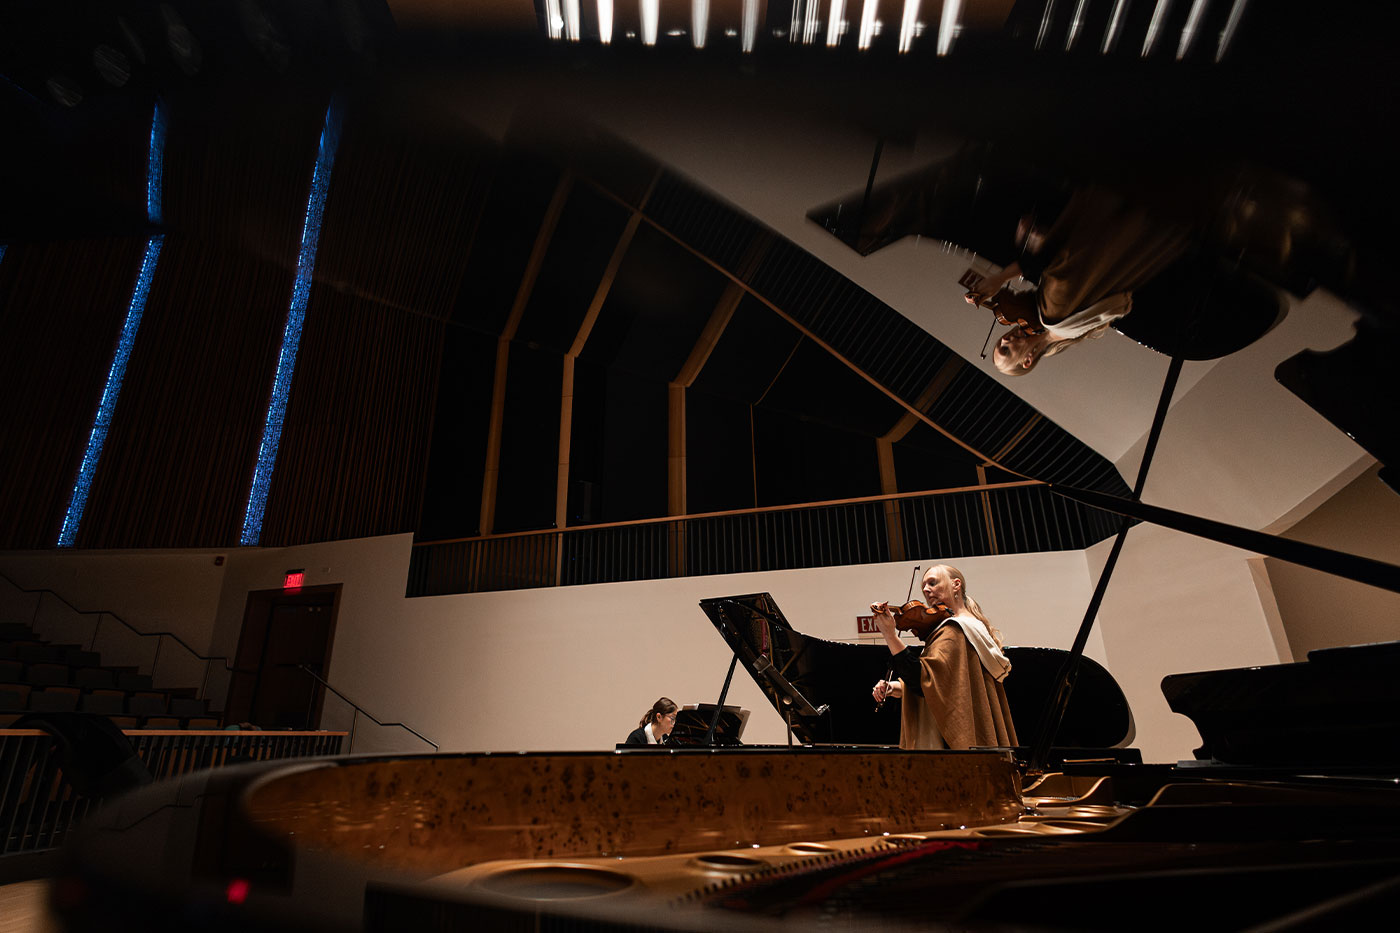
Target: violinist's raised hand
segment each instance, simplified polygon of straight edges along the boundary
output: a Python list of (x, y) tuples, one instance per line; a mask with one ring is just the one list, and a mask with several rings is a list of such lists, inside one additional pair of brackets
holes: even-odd
[(873, 620), (878, 630), (883, 634), (897, 638), (896, 619), (887, 602), (880, 603), (872, 603), (870, 608), (874, 616)]
[(895, 616), (887, 602), (870, 604), (875, 625), (892, 654), (897, 654), (903, 650), (905, 646), (898, 636), (898, 624)]
[(1021, 276), (1021, 270), (1018, 262), (1013, 262), (998, 272), (975, 278), (971, 277), (971, 269), (962, 281), (968, 289), (964, 297), (968, 303), (981, 307), (995, 302), (1003, 288), (1011, 281)]

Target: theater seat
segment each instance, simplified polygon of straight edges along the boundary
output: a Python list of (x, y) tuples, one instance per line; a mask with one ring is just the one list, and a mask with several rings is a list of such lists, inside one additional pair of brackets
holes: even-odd
[(171, 715), (183, 718), (194, 717), (204, 717), (207, 713), (204, 701), (198, 699), (183, 697), (171, 697), (169, 707), (169, 711)]
[(68, 666), (61, 664), (41, 662), (41, 663), (29, 663), (25, 678), (29, 683), (37, 685), (54, 684), (68, 684), (70, 675)]
[(131, 671), (118, 672), (116, 686), (124, 690), (131, 691), (149, 690), (152, 686), (151, 676)]
[(124, 696), (100, 693), (92, 693), (82, 697), (78, 708), (84, 712), (90, 712), (105, 715), (120, 715), (124, 713)]
[(166, 700), (163, 694), (145, 693), (138, 693), (133, 695), (127, 700), (126, 711), (130, 714), (144, 716), (157, 716), (165, 714), (167, 710)]
[(16, 657), (29, 662), (50, 663), (65, 663), (66, 653), (66, 647), (35, 643), (16, 645)]
[(112, 671), (98, 667), (84, 667), (73, 670), (71, 683), (79, 686), (105, 688), (114, 687), (116, 683), (116, 677)]
[(32, 688), (29, 684), (3, 683), (0, 687), (0, 710), (13, 711), (21, 711), (28, 708), (28, 698)]
[(78, 705), (80, 694), (77, 688), (57, 686), (50, 686), (36, 690), (30, 694), (28, 707), (30, 711), (39, 712), (69, 712), (76, 711)]

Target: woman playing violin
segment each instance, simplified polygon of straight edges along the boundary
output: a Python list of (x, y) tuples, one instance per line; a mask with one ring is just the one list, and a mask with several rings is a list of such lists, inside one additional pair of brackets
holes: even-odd
[(1002, 636), (986, 619), (976, 601), (968, 594), (964, 575), (955, 567), (936, 564), (923, 576), (922, 587), (926, 605), (945, 609), (915, 610), (913, 615), (935, 623), (921, 653), (905, 645), (898, 635), (898, 627), (909, 628), (909, 607), (897, 618), (884, 603), (872, 604), (876, 623), (891, 653), (894, 677), (877, 682), (872, 692), (877, 704), (889, 697), (904, 698), (901, 720), (901, 749), (967, 748), (977, 746), (1006, 746), (1018, 744), (1003, 684), (1011, 666), (1002, 651)]
[[(998, 273), (982, 279), (964, 297), (970, 304), (993, 307), (999, 322), (1013, 328), (998, 339), (993, 363), (1005, 375), (1024, 375), (1042, 358), (1056, 354), (1084, 340), (1099, 336), (1133, 310), (1132, 293), (1159, 275), (1185, 251), (1190, 241), (1185, 226), (1162, 221), (1126, 198), (1101, 187), (1089, 186), (1076, 191), (1049, 225), (1039, 224), (1034, 216), (1023, 217), (1015, 235), (1022, 256)], [(1004, 286), (1020, 276), (1037, 283), (1032, 292), (1003, 291)]]

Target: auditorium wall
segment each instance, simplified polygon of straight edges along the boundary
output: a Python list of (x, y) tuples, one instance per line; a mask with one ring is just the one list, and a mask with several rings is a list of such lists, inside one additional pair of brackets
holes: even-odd
[[(1400, 594), (1270, 558), (1265, 561), (1269, 579), (1277, 595), (1283, 623), (1294, 656), (1301, 661), (1313, 649), (1400, 639)], [(1400, 496), (1378, 478), (1378, 465), (1372, 467), (1324, 504), (1285, 532), (1286, 537), (1400, 565)]]
[[(0, 582), (0, 607), (5, 619), (29, 622), (50, 642), (79, 644), (98, 652), (106, 665), (135, 667), (149, 673), (155, 663), (154, 682), (160, 686), (195, 686), (209, 676), (215, 689), (221, 689), (223, 672), (213, 670), (197, 656), (208, 653), (211, 626), (223, 587), (224, 567), (217, 561), (224, 552), (195, 550), (86, 551), (61, 549), (42, 551), (0, 553), (0, 572), (17, 588), (52, 591), (58, 598), (44, 597), (34, 592), (24, 594)], [(167, 639), (143, 638), (132, 632), (169, 633), (189, 647), (187, 651)], [(103, 613), (118, 616), (126, 625)]]
[[(856, 640), (855, 621), (873, 599), (903, 599), (912, 563), (840, 567), (404, 599), (410, 538), (402, 536), (233, 554), (213, 643), (229, 651), (236, 643), (246, 592), (276, 585), (285, 566), (306, 567), (308, 584), (343, 583), (329, 679), (381, 720), (403, 720), (449, 751), (597, 749), (619, 742), (657, 696), (666, 695), (681, 703), (714, 702), (722, 688), (731, 655), (696, 603), (706, 597), (769, 591), (799, 630), (833, 640)], [(961, 559), (973, 592), (1013, 644), (1068, 645), (1089, 593), (1082, 552)], [(736, 673), (728, 701), (753, 711), (745, 739), (756, 744), (785, 742), (784, 724), (743, 671)], [(409, 750), (416, 744), (395, 730), (359, 732), (355, 748)], [(344, 724), (345, 706), (328, 700), (326, 725)], [(1102, 642), (1095, 636), (1088, 653), (1102, 662)]]
[[(235, 650), (249, 593), (279, 588), (285, 569), (305, 568), (307, 586), (342, 585), (329, 680), (381, 720), (406, 722), (448, 751), (589, 749), (609, 747), (627, 733), (656, 695), (667, 695), (682, 703), (713, 702), (722, 686), (730, 655), (697, 604), (700, 598), (768, 590), (798, 629), (831, 640), (856, 641), (855, 618), (873, 598), (902, 599), (913, 564), (884, 564), (405, 599), (404, 594), (412, 536), (400, 535), (292, 547), (205, 552), (26, 552), (0, 555), (0, 570), (22, 587), (53, 587), (81, 609), (111, 609), (145, 630), (172, 629), (201, 651), (226, 656)], [(1137, 722), (1136, 743), (1148, 761), (1187, 759), (1200, 740), (1191, 722), (1167, 709), (1159, 684), (1166, 673), (1288, 661), (1287, 644), (1266, 610), (1270, 597), (1250, 568), (1253, 555), (1167, 530), (1140, 525), (1130, 533), (1087, 651), (1110, 669), (1127, 694)], [(1111, 544), (1105, 541), (1087, 551), (959, 559), (972, 591), (1012, 644), (1069, 647)], [(729, 700), (753, 711), (745, 739), (755, 743), (783, 743), (784, 725), (742, 670), (735, 677)], [(359, 719), (355, 750), (415, 751), (426, 746), (399, 730), (378, 728)], [(322, 726), (349, 728), (350, 707), (328, 697)]]
[[(872, 599), (902, 599), (913, 563), (870, 565), (406, 599), (404, 593), (412, 537), (401, 535), (284, 548), (229, 550), (222, 568), (212, 568), (212, 555), (68, 553), (0, 555), (0, 569), (23, 587), (51, 586), (84, 576), (84, 608), (99, 607), (103, 579), (126, 579), (112, 590), (148, 585), (148, 600), (165, 600), (150, 617), (186, 619), (188, 640), (219, 656), (235, 650), (249, 592), (278, 588), (286, 568), (305, 568), (307, 585), (342, 584), (329, 680), (382, 721), (404, 721), (449, 751), (590, 749), (612, 747), (659, 694), (683, 703), (714, 702), (721, 690), (731, 655), (696, 603), (703, 597), (770, 591), (796, 628), (822, 638), (856, 641), (855, 620)], [(1012, 644), (1069, 647), (1092, 586), (1083, 551), (960, 559), (972, 592)], [(742, 670), (735, 676), (729, 700), (753, 711), (745, 739), (756, 744), (785, 742), (784, 724)], [(399, 730), (379, 730), (357, 722), (356, 751), (423, 749)], [(174, 571), (197, 564), (211, 568), (202, 587), (161, 587), (162, 565)], [(325, 728), (349, 727), (349, 707), (332, 697), (325, 703)], [(1088, 655), (1106, 664), (1103, 642), (1097, 631), (1089, 642)], [(217, 606), (211, 606), (214, 570), (219, 574)], [(193, 630), (202, 612), (203, 632)]]
[[(1281, 655), (1264, 603), (1250, 565), (1251, 554), (1211, 542), (1143, 524), (1131, 529), (1098, 615), (1110, 668), (1127, 695), (1137, 723), (1138, 741), (1145, 760), (1168, 761), (1191, 758), (1201, 739), (1190, 719), (1170, 711), (1160, 687), (1162, 678), (1171, 673), (1271, 664), (1291, 659)], [(1097, 577), (1112, 545), (1104, 541), (1087, 552), (1093, 575)]]

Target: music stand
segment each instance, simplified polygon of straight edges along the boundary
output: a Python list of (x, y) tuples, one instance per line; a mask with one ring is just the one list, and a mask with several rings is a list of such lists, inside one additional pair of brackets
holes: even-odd
[(716, 707), (713, 703), (686, 704), (678, 711), (677, 719), (669, 744), (676, 745), (704, 745), (709, 725), (713, 720), (717, 724), (710, 744), (718, 746), (735, 746), (743, 744), (740, 740), (751, 711), (737, 706)]

